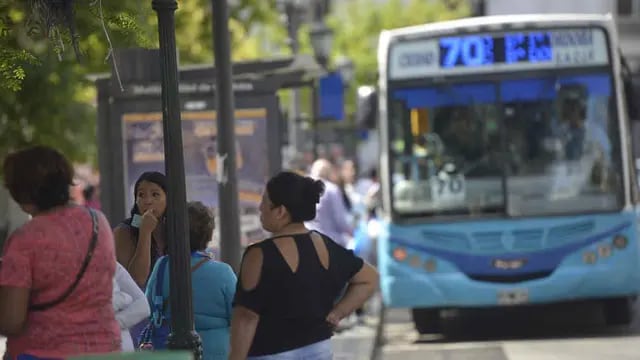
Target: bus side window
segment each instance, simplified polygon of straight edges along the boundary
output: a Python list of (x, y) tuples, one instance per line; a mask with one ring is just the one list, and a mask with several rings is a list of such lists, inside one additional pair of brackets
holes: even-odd
[(631, 77), (625, 77), (623, 81), (624, 93), (624, 97), (627, 109), (628, 118), (632, 121), (640, 121), (640, 107), (637, 102), (640, 101), (640, 84), (634, 84)]

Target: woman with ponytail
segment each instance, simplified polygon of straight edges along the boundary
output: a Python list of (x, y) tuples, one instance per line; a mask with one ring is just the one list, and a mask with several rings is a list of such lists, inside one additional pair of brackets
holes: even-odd
[(317, 205), (324, 191), (324, 182), (290, 172), (281, 172), (268, 181), (260, 206), (260, 220), (264, 229), (272, 234), (270, 238), (248, 247), (243, 257), (235, 298), (231, 326), (231, 350), (230, 359), (268, 360), (289, 359), (332, 359), (332, 352), (330, 339), (337, 324), (345, 317), (361, 306), (377, 290), (378, 274), (372, 267), (325, 235), (305, 228), (304, 223), (315, 218)]

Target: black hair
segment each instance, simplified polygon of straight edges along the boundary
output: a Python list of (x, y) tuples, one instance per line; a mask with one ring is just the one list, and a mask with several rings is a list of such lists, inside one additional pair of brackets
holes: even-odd
[(319, 202), (322, 195), (324, 194), (325, 186), (323, 182), (309, 177), (303, 176), (293, 172), (283, 171), (273, 177), (267, 182), (266, 189), (269, 198), (274, 206), (284, 206), (290, 214), (291, 222), (301, 222), (313, 220), (316, 216), (316, 206)]
[(3, 165), (5, 184), (14, 200), (21, 204), (33, 204), (42, 212), (66, 204), (70, 201), (70, 192), (69, 187), (73, 185), (74, 170), (71, 164), (62, 153), (53, 148), (46, 146), (35, 146), (9, 154), (5, 159)]
[(576, 112), (581, 119), (585, 119), (586, 118), (587, 108), (585, 103), (583, 100), (575, 98), (567, 98), (562, 101), (563, 112), (568, 111), (567, 109), (571, 109)]
[[(134, 203), (130, 212), (130, 217), (124, 221), (126, 225), (131, 225), (133, 216), (137, 214), (140, 215), (140, 213), (136, 201), (135, 201), (140, 183), (144, 181), (150, 182), (160, 186), (163, 191), (167, 194), (166, 176), (159, 172), (143, 172), (136, 181), (134, 187), (133, 195)], [(137, 238), (137, 230), (139, 229), (134, 228), (134, 233)]]
[(211, 240), (215, 226), (215, 221), (213, 211), (198, 200), (194, 202), (189, 202), (187, 207), (188, 213), (190, 244), (191, 251), (201, 251), (206, 249), (207, 245)]
[(95, 188), (92, 184), (88, 185), (83, 189), (83, 196), (85, 200), (91, 200), (95, 192)]

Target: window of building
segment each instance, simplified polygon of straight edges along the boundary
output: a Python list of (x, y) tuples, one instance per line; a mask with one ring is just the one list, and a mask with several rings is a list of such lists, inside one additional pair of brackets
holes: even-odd
[(640, 0), (617, 0), (617, 11), (618, 15), (635, 16), (640, 16)]

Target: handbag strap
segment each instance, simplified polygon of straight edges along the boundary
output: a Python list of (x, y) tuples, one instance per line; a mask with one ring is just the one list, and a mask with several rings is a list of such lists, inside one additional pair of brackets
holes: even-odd
[(208, 257), (205, 257), (197, 263), (195, 264), (191, 267), (191, 271), (192, 273), (196, 271), (199, 268), (210, 260), (212, 259)]
[(72, 285), (61, 295), (55, 300), (40, 304), (34, 304), (29, 307), (29, 311), (42, 311), (47, 310), (65, 301), (76, 288), (83, 277), (93, 256), (98, 240), (98, 232), (99, 230), (97, 214), (92, 208), (86, 208), (90, 214), (92, 221), (92, 234), (88, 250), (82, 265)]
[[(153, 296), (153, 306), (151, 316), (152, 323), (157, 327), (160, 327), (165, 319), (164, 313), (164, 309), (168, 304), (169, 299), (164, 297), (163, 291), (164, 277), (166, 267), (168, 260), (168, 256), (165, 256), (159, 260), (160, 262), (158, 266), (158, 273), (156, 279), (155, 290)], [(204, 256), (198, 263), (194, 264), (191, 268), (192, 273), (209, 261), (212, 258), (208, 256)]]
[(152, 306), (150, 320), (153, 326), (157, 327), (161, 326), (164, 319), (163, 308), (163, 287), (165, 270), (168, 262), (168, 256), (164, 256), (159, 259), (158, 269), (156, 279), (155, 288), (153, 289), (152, 300)]

